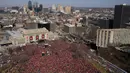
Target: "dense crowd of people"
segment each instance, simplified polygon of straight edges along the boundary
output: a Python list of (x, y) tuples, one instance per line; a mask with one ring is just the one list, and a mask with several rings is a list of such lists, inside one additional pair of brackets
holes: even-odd
[[(26, 49), (31, 50), (31, 46), (32, 48), (36, 48), (33, 54), (29, 60), (26, 64), (27, 65), (24, 65), (25, 70), (24, 73), (30, 73), (34, 72), (41, 73), (99, 73), (101, 72), (97, 70), (97, 69), (92, 66), (93, 65), (81, 57), (79, 53), (76, 50), (76, 48), (80, 47), (83, 48), (83, 47), (87, 49), (87, 46), (84, 45), (78, 46), (78, 44), (71, 44), (61, 41), (55, 41), (49, 44), (52, 46), (48, 47), (44, 47), (43, 45), (38, 45), (34, 47), (34, 45), (30, 46), (27, 46), (23, 49)], [(45, 54), (43, 57), (42, 52), (46, 53)]]

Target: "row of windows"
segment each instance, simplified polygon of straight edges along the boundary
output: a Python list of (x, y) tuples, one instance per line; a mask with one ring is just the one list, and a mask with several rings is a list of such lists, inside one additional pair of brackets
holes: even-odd
[[(34, 36), (29, 36), (29, 40), (32, 41), (33, 39), (39, 40), (40, 36), (39, 38), (39, 34), (38, 36), (37, 34), (35, 38), (32, 37)], [(43, 39), (45, 39), (45, 35), (43, 33), (41, 37)], [(28, 36), (26, 39), (28, 40)]]
[(98, 46), (107, 47), (110, 41), (111, 31), (104, 31), (106, 30), (102, 31), (104, 30), (100, 30), (98, 31), (97, 32), (97, 41), (96, 39), (97, 43), (96, 41), (97, 45)]

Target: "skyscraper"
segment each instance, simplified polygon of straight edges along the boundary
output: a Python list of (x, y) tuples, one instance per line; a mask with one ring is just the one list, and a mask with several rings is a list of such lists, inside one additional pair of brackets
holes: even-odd
[(34, 2), (34, 8), (38, 8), (38, 2)]
[(61, 6), (62, 5), (58, 4), (57, 11), (60, 11)]
[(43, 9), (43, 5), (41, 3), (39, 6), (39, 11), (42, 11)]
[(39, 12), (38, 3), (39, 2), (34, 2), (34, 3), (33, 7), (34, 5), (34, 10), (35, 12)]
[(64, 7), (62, 5), (58, 4), (57, 11), (59, 12), (63, 12), (64, 14)]
[(32, 10), (33, 6), (32, 5), (32, 1), (29, 1), (28, 4), (28, 9)]
[(115, 8), (114, 19), (114, 23), (113, 28), (125, 28), (129, 25), (126, 24), (130, 21), (130, 5), (122, 4), (124, 5), (116, 5)]
[(62, 6), (60, 6), (60, 12), (64, 12), (64, 7)]
[(65, 8), (65, 12), (68, 14), (70, 14), (72, 10), (72, 7), (70, 6), (66, 6)]
[(52, 7), (52, 11), (56, 12), (56, 10), (57, 8), (55, 4), (53, 4)]
[(24, 14), (27, 14), (27, 5), (25, 5), (24, 4), (23, 9)]

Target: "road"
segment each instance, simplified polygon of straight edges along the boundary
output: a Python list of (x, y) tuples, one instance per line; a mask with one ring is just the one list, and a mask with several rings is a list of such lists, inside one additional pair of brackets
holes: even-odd
[[(102, 66), (107, 69), (109, 69), (110, 72), (115, 73), (127, 73), (127, 72), (120, 68), (110, 62), (99, 56), (97, 56), (93, 53), (91, 51), (87, 53), (86, 58), (89, 58), (93, 61), (97, 62)], [(89, 44), (92, 43), (96, 43), (94, 41), (88, 40), (78, 36), (79, 35), (74, 35), (70, 34), (69, 36), (66, 36), (66, 40), (67, 39), (72, 42), (81, 43)], [(83, 50), (82, 53), (85, 53)]]

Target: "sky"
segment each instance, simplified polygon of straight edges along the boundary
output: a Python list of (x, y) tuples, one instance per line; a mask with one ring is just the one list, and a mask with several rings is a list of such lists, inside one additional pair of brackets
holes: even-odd
[[(37, 1), (38, 3), (43, 4), (44, 7), (48, 7), (52, 5), (53, 4), (60, 4), (64, 6), (69, 5), (79, 7), (113, 7), (118, 4), (122, 4), (125, 3), (130, 5), (130, 0), (30, 0), (33, 2)], [(0, 7), (7, 6), (22, 6), (28, 3), (29, 0), (0, 0)]]

